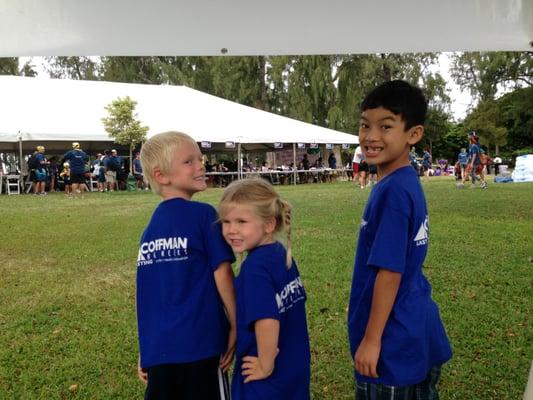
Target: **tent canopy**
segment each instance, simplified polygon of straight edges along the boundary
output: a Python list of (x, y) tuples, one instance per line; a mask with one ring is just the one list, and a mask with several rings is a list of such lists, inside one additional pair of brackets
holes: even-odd
[(111, 145), (112, 141), (105, 130), (101, 119), (109, 115), (104, 108), (118, 98), (128, 97), (138, 102), (136, 110), (142, 125), (150, 127), (148, 136), (161, 132), (172, 130), (185, 132), (199, 142), (223, 143), (230, 142), (246, 144), (248, 149), (255, 147), (264, 148), (264, 144), (285, 143), (313, 143), (358, 144), (357, 136), (324, 128), (249, 107), (182, 86), (168, 86), (68, 80), (43, 79), (8, 76), (0, 76), (0, 109), (2, 113), (0, 120), (0, 150), (17, 150), (20, 137), (26, 150), (38, 144), (45, 144), (50, 151), (56, 147), (62, 150), (70, 147), (72, 141), (82, 142), (85, 150), (100, 144), (100, 150)]
[(248, 0), (135, 0), (53, 0), (45, 1), (23, 0), (3, 0), (0, 14), (0, 57), (26, 56), (138, 55), (268, 55), (399, 52), (482, 51), (529, 51), (533, 37), (533, 2), (529, 0), (402, 0), (326, 0), (272, 0), (268, 1)]

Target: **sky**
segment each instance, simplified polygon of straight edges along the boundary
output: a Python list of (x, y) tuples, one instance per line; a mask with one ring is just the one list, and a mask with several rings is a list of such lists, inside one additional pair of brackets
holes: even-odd
[(449, 95), (451, 100), (451, 111), (453, 116), (456, 121), (463, 119), (466, 115), (466, 113), (472, 102), (472, 98), (468, 90), (463, 91), (453, 80), (451, 77), (449, 69), (451, 63), (450, 58), (453, 53), (441, 53), (439, 59), (439, 65), (437, 69), (445, 80), (450, 91)]
[[(472, 100), (470, 95), (467, 90), (463, 92), (461, 89), (453, 80), (450, 75), (449, 66), (450, 68), (450, 57), (452, 53), (441, 53), (439, 60), (439, 65), (434, 67), (434, 71), (439, 71), (442, 76), (445, 80), (450, 91), (449, 94), (451, 101), (451, 112), (454, 120), (458, 121), (464, 118)], [(45, 61), (43, 57), (33, 57), (29, 58), (21, 57), (20, 60), (21, 64), (22, 64), (31, 59), (36, 71), (38, 72), (38, 78), (48, 79), (48, 75), (44, 70), (43, 65)]]

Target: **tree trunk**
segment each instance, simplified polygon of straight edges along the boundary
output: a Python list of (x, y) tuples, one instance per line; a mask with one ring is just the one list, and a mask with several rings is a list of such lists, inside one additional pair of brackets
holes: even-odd
[(129, 154), (129, 167), (130, 173), (133, 177), (133, 159), (132, 157), (133, 145), (130, 145)]

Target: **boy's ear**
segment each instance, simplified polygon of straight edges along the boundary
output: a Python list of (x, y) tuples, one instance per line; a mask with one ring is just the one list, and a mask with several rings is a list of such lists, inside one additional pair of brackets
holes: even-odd
[(153, 174), (153, 176), (156, 182), (161, 185), (164, 185), (169, 183), (169, 178), (163, 173), (159, 167), (154, 167)]
[(409, 129), (409, 135), (408, 142), (411, 146), (417, 143), (423, 138), (424, 134), (424, 126), (422, 125), (417, 125)]

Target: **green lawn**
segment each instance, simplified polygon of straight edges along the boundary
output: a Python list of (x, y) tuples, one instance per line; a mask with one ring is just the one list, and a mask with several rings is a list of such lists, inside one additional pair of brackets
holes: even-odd
[[(133, 399), (142, 397), (143, 388), (136, 378), (137, 349), (134, 298), (135, 263), (139, 236), (158, 201), (156, 196), (147, 192), (138, 193), (90, 194), (84, 199), (69, 199), (60, 194), (47, 196), (0, 196), (0, 399)], [(532, 309), (533, 227), (533, 184), (491, 184), (488, 190), (457, 189), (450, 178), (437, 178), (424, 184), (430, 211), (431, 241), (426, 270), (454, 349), (454, 359), (444, 367), (441, 385), (441, 399), (520, 399), (524, 389), (533, 354), (532, 333), (529, 318)], [(312, 399), (353, 399), (353, 384), (346, 329), (346, 312), (359, 222), (369, 191), (358, 189), (348, 181), (334, 184), (283, 186), (278, 189), (294, 206), (294, 250), (308, 294), (308, 316), (312, 350)], [(216, 204), (221, 194), (221, 189), (210, 189), (196, 199)]]

